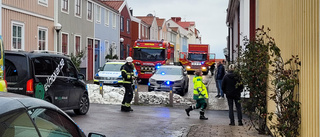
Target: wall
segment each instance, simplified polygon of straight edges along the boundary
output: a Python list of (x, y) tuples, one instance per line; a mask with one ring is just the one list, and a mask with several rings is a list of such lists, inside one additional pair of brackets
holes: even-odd
[[(281, 50), (282, 55), (286, 61), (292, 55), (299, 55), (302, 63), (300, 75), (299, 95), (299, 99), (301, 103), (301, 137), (316, 137), (320, 136), (319, 131), (319, 59), (319, 0), (310, 0), (306, 1), (298, 0), (259, 0), (257, 3), (257, 27), (261, 27), (263, 25), (271, 29), (270, 36), (274, 37), (277, 45)], [(274, 104), (268, 101), (268, 110), (274, 110), (275, 108)]]

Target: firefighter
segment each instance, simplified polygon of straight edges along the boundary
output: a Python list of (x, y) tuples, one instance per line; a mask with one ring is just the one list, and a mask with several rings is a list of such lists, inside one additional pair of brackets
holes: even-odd
[(131, 109), (131, 104), (130, 104), (132, 100), (133, 96), (133, 80), (135, 79), (134, 74), (134, 67), (132, 61), (134, 60), (130, 56), (126, 58), (126, 62), (121, 68), (121, 73), (123, 80), (122, 82), (124, 87), (125, 87), (125, 92), (124, 97), (122, 102), (121, 111), (126, 112), (133, 111), (132, 107)]
[(188, 116), (190, 116), (189, 113), (191, 111), (194, 109), (199, 109), (200, 107), (200, 120), (207, 120), (209, 119), (204, 116), (204, 110), (206, 109), (207, 105), (206, 100), (208, 97), (208, 95), (206, 87), (203, 83), (202, 78), (202, 71), (199, 69), (195, 71), (195, 75), (197, 75), (193, 78), (194, 88), (193, 94), (193, 99), (196, 100), (196, 106), (191, 106), (185, 110)]

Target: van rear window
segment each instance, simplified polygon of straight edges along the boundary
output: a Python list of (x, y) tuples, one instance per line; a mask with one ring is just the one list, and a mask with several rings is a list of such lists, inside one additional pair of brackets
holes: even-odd
[(27, 75), (30, 73), (28, 67), (29, 69), (27, 62), (27, 57), (20, 55), (14, 55), (6, 54), (5, 57), (5, 73), (7, 82), (17, 82), (22, 80), (25, 78), (27, 78)]

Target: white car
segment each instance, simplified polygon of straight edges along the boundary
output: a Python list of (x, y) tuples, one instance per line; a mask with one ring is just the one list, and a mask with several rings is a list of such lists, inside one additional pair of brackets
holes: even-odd
[[(100, 82), (103, 82), (103, 84), (108, 85), (118, 85), (122, 84), (117, 82), (119, 81), (122, 81), (121, 70), (120, 71), (121, 66), (125, 64), (127, 62), (120, 60), (116, 60), (118, 61), (114, 61), (106, 62), (103, 67), (100, 68), (102, 69), (99, 69), (98, 73), (95, 74), (94, 79), (94, 84), (100, 84)], [(134, 68), (134, 70), (136, 76), (136, 71)]]
[(184, 96), (187, 91), (188, 93), (189, 79), (189, 78), (186, 71), (185, 70), (182, 66), (166, 65), (162, 65), (164, 66), (160, 66), (156, 71), (149, 79), (148, 87), (148, 91), (168, 91), (172, 90), (174, 94), (175, 93), (179, 94), (182, 96)]

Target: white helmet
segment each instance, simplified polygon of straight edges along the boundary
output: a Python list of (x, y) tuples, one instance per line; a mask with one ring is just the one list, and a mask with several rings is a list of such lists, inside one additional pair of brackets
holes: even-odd
[(131, 58), (130, 56), (126, 58), (126, 62), (132, 62), (133, 61), (132, 56)]

